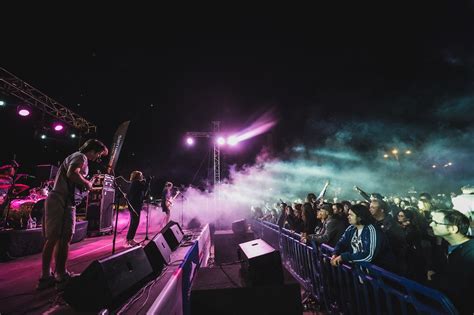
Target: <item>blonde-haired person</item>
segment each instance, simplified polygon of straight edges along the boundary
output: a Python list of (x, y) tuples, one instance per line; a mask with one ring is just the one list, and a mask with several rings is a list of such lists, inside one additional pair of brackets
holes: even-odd
[(126, 241), (125, 246), (130, 247), (138, 245), (138, 244), (134, 239), (140, 220), (140, 214), (143, 204), (144, 196), (145, 198), (146, 184), (142, 171), (134, 171), (130, 174), (130, 178), (131, 184), (127, 196), (130, 203), (129, 207), (130, 217), (130, 224), (128, 232), (126, 237)]

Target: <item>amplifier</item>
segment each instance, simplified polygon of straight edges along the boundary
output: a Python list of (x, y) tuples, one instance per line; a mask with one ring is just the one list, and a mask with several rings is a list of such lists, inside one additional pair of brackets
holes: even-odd
[[(89, 222), (88, 227), (88, 235), (108, 233), (112, 232), (113, 213), (113, 209), (115, 197), (115, 188), (108, 186), (95, 187), (90, 191), (87, 197), (86, 208), (86, 218)], [(105, 180), (104, 183), (108, 183)]]

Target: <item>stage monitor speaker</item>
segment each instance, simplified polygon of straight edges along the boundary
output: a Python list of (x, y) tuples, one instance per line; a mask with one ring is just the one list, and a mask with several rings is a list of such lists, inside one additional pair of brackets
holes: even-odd
[(181, 228), (177, 222), (171, 221), (161, 230), (161, 232), (159, 233), (163, 234), (164, 238), (168, 244), (169, 248), (173, 251), (177, 248), (183, 239), (184, 238), (184, 234)]
[(238, 265), (227, 265), (216, 267), (202, 267), (198, 270), (192, 285), (190, 295), (190, 313), (211, 315), (218, 314), (234, 314), (261, 315), (265, 314), (298, 315), (302, 314), (303, 309), (301, 299), (300, 286), (296, 281), (288, 282), (281, 285), (277, 285), (250, 287), (245, 287), (240, 278)]
[(143, 248), (141, 247), (135, 247), (104, 259), (94, 261), (82, 272), (80, 276), (72, 278), (66, 287), (64, 294), (64, 299), (75, 309), (83, 311), (96, 311), (106, 307), (115, 307), (122, 303), (139, 289), (145, 281), (149, 279), (153, 271)]
[(168, 244), (161, 233), (158, 233), (144, 248), (145, 252), (152, 267), (155, 276), (160, 275), (165, 265), (169, 264), (170, 260), (171, 250), (168, 245)]
[(222, 230), (214, 232), (214, 252), (215, 264), (219, 265), (225, 263), (230, 263), (235, 262), (239, 260), (238, 252), (239, 248), (239, 244), (255, 239), (253, 232), (249, 231), (245, 233), (241, 234), (235, 234), (230, 230)]
[(242, 260), (241, 267), (241, 271), (243, 278), (247, 285), (252, 286), (283, 284), (283, 273), (280, 252), (276, 250), (271, 246), (261, 239), (257, 239), (255, 240), (239, 244), (239, 259)]
[(86, 218), (89, 222), (88, 226), (88, 230), (89, 234), (97, 234), (108, 233), (112, 232), (113, 224), (113, 210), (115, 195), (115, 189), (110, 187), (105, 187), (104, 187), (90, 191), (87, 198), (86, 213)]
[(247, 227), (247, 223), (245, 219), (241, 219), (243, 220), (239, 220), (232, 222), (232, 231), (236, 234), (243, 234), (248, 230)]

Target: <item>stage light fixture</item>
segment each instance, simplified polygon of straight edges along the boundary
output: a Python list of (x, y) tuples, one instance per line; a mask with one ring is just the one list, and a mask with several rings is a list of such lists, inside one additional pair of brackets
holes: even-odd
[(69, 136), (74, 139), (75, 137), (76, 139), (76, 134), (73, 133)]
[(59, 132), (63, 130), (64, 128), (63, 124), (59, 123), (54, 123), (53, 126), (54, 131)]
[(216, 139), (217, 144), (220, 146), (225, 145), (226, 142), (224, 137), (220, 136)]
[(17, 108), (17, 112), (19, 116), (25, 117), (29, 116), (31, 114), (31, 110), (28, 106), (20, 105)]
[(5, 106), (6, 104), (6, 102), (2, 100), (0, 100), (0, 106)]
[(186, 143), (188, 146), (192, 146), (194, 143), (194, 138), (191, 137), (187, 137), (186, 142)]
[(384, 154), (384, 156), (382, 156), (386, 159), (390, 156), (388, 154)]
[(41, 134), (40, 137), (43, 141), (44, 140), (47, 138), (45, 134)]

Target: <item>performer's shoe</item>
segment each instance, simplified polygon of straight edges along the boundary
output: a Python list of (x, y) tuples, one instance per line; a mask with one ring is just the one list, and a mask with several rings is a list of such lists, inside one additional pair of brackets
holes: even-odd
[(66, 272), (62, 277), (60, 277), (56, 278), (56, 283), (55, 281), (57, 291), (63, 291), (66, 287), (70, 280), (77, 275), (71, 272), (67, 271)]
[(132, 239), (133, 240), (126, 240), (125, 245), (125, 247), (132, 247), (140, 245), (140, 243), (139, 243)]
[(51, 274), (46, 277), (41, 277), (38, 281), (38, 283), (36, 287), (36, 290), (40, 291), (45, 289), (50, 288), (54, 286), (56, 282), (55, 278), (53, 274)]

